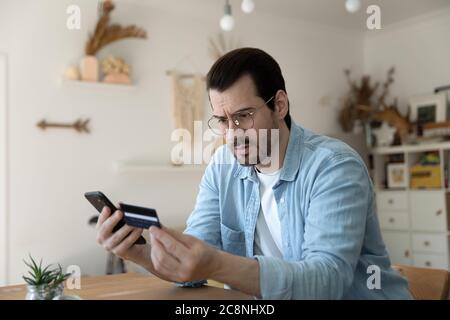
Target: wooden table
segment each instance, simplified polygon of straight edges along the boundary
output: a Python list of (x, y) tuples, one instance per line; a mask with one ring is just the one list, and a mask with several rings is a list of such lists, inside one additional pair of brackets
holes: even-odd
[[(93, 277), (85, 277), (81, 279), (81, 289), (77, 290), (65, 290), (65, 295), (76, 295), (83, 299), (94, 300), (134, 299), (141, 300), (216, 300), (246, 300), (253, 299), (252, 297), (235, 290), (228, 290), (211, 286), (205, 286), (198, 288), (182, 288), (178, 287), (173, 283), (164, 281), (152, 275), (148, 275), (135, 273), (128, 273), (124, 274)], [(23, 300), (26, 294), (26, 285), (17, 285), (15, 286), (0, 287), (0, 300)]]

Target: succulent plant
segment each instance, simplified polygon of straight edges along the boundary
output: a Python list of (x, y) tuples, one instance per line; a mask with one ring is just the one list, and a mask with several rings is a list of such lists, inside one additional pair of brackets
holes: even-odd
[(28, 285), (33, 286), (47, 286), (53, 288), (57, 287), (67, 279), (71, 274), (69, 273), (64, 273), (61, 266), (58, 263), (58, 268), (52, 268), (52, 265), (48, 265), (42, 268), (42, 258), (38, 265), (30, 254), (30, 262), (24, 261), (24, 262), (30, 269), (28, 272), (28, 276), (23, 275), (23, 278)]

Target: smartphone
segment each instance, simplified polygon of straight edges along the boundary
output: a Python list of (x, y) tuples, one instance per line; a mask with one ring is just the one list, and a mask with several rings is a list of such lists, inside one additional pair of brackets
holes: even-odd
[[(105, 206), (109, 208), (112, 214), (117, 210), (118, 210), (113, 204), (102, 192), (98, 191), (94, 191), (92, 192), (86, 192), (84, 195), (87, 200), (96, 208), (99, 213), (102, 211)], [(123, 217), (116, 225), (113, 230), (113, 234), (115, 232), (125, 225), (125, 218)], [(145, 244), (146, 242), (145, 238), (141, 236), (136, 240), (135, 244)]]

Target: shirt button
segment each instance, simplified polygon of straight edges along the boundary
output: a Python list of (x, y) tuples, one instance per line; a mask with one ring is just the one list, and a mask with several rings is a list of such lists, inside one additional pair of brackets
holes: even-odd
[(284, 198), (281, 198), (280, 201), (281, 204), (284, 204), (285, 200)]

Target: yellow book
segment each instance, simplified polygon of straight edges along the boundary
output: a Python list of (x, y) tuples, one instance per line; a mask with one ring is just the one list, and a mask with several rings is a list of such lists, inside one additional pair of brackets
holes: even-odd
[(416, 165), (411, 168), (410, 181), (410, 187), (413, 189), (426, 188), (424, 189), (433, 188), (442, 188), (441, 179), (441, 170), (440, 165)]

